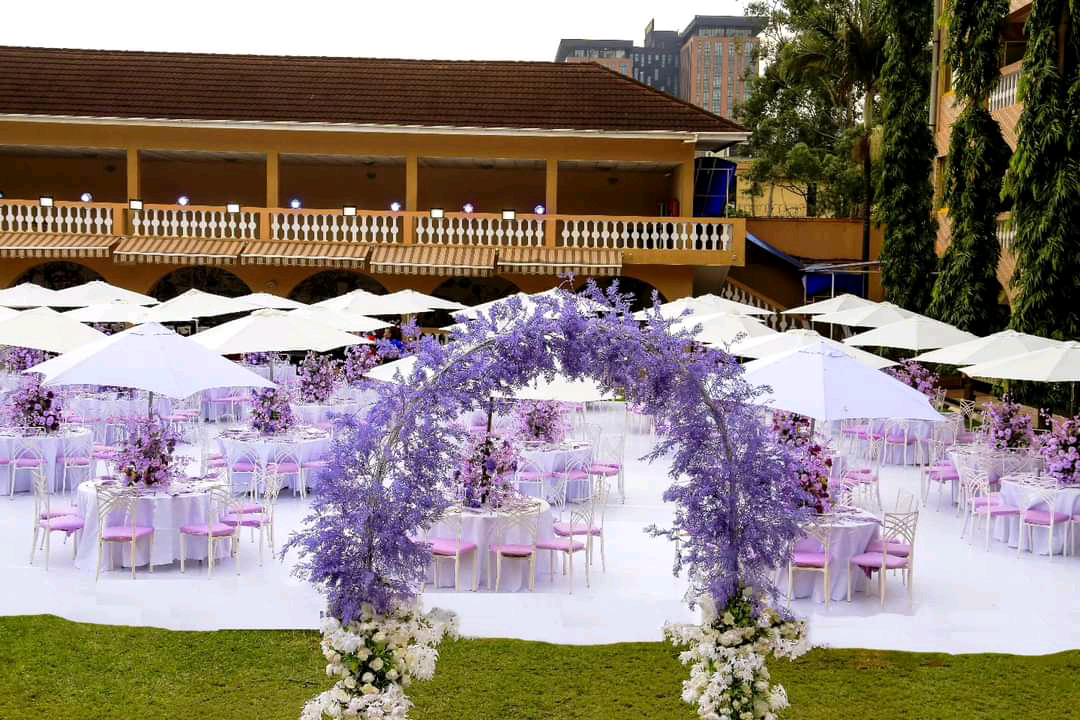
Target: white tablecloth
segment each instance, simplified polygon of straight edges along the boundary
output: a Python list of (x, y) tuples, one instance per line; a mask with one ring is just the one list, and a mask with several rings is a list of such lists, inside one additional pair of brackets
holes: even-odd
[[(231, 461), (246, 451), (253, 450), (257, 456), (259, 464), (263, 465), (272, 459), (274, 453), (286, 450), (296, 455), (300, 463), (327, 458), (330, 450), (330, 435), (326, 432), (320, 432), (318, 437), (307, 438), (289, 435), (275, 436), (260, 436), (252, 439), (240, 438), (219, 435), (217, 439), (221, 453)], [(292, 488), (296, 476), (283, 476), (283, 488)], [(317, 485), (317, 473), (310, 473), (308, 478), (311, 488)], [(248, 489), (234, 484), (234, 490), (240, 491)], [(240, 474), (238, 478), (245, 482), (249, 476)]]
[[(835, 601), (846, 600), (850, 558), (865, 551), (870, 542), (879, 536), (881, 524), (877, 518), (865, 513), (836, 520), (831, 526), (830, 537), (830, 598)], [(795, 574), (795, 598), (812, 597), (815, 602), (825, 602), (824, 573), (812, 572), (801, 572), (797, 570)], [(796, 544), (800, 550), (821, 552), (824, 547), (813, 539), (806, 538)], [(865, 581), (865, 574), (856, 568), (853, 585), (853, 589), (862, 587)], [(787, 570), (786, 565), (780, 571), (780, 586), (787, 587)]]
[[(1001, 478), (1000, 491), (1003, 503), (1024, 510), (1030, 503), (1030, 493), (1018, 482), (1007, 477)], [(1053, 511), (1072, 515), (1080, 511), (1080, 488), (1069, 487), (1057, 490)], [(1019, 519), (1015, 517), (1007, 517), (1003, 523), (999, 518), (996, 531), (999, 539), (1007, 541), (1010, 546), (1017, 547), (1019, 540)], [(1041, 554), (1047, 554), (1047, 528), (1035, 526), (1031, 531), (1030, 540), (1025, 536), (1025, 549)], [(1053, 543), (1055, 553), (1062, 553), (1067, 535), (1067, 525), (1055, 523)], [(1030, 509), (1048, 511), (1045, 502), (1030, 507)], [(1003, 537), (1006, 531), (1009, 537)]]
[(321, 426), (330, 422), (331, 415), (356, 414), (362, 408), (358, 402), (347, 400), (332, 400), (326, 404), (314, 403), (293, 403), (292, 408), (298, 421), (303, 424)]
[[(93, 443), (91, 430), (83, 427), (62, 428), (58, 433), (29, 436), (23, 439), (40, 451), (45, 461), (45, 473), (51, 493), (56, 490), (62, 464), (61, 460), (64, 455), (90, 457)], [(11, 458), (17, 438), (13, 435), (0, 435), (0, 457)], [(15, 492), (31, 491), (31, 474), (27, 472), (17, 472), (15, 479)], [(11, 485), (6, 481), (1, 491), (7, 491)], [(82, 470), (71, 470), (73, 474)], [(76, 479), (86, 479), (80, 475)]]
[[(479, 585), (492, 590), (495, 579), (495, 560), (488, 547), (495, 539), (494, 534), (497, 517), (502, 513), (492, 510), (467, 510), (462, 513), (462, 540), (477, 544), (477, 551), (461, 558), (461, 589), (471, 589), (474, 559), (480, 561)], [(500, 591), (528, 590), (528, 559), (503, 558)], [(540, 542), (554, 538), (551, 506), (542, 500), (538, 512), (536, 541)], [(454, 578), (451, 561), (440, 560), (440, 587), (454, 587)], [(536, 574), (549, 573), (550, 552), (537, 550)], [(423, 537), (432, 538), (454, 539), (454, 534), (441, 522)], [(508, 531), (506, 538), (507, 543), (528, 543), (528, 538), (522, 529), (518, 528)], [(577, 560), (585, 555), (580, 554), (575, 560), (575, 582), (579, 582)], [(584, 564), (579, 568), (583, 578)], [(559, 563), (559, 553), (555, 561)]]
[[(522, 459), (537, 467), (546, 474), (563, 471), (569, 466), (582, 464), (587, 467), (592, 455), (592, 446), (586, 443), (577, 445), (567, 444), (553, 448), (522, 448), (520, 452)], [(567, 486), (567, 500), (587, 499), (591, 494), (589, 481), (570, 481)], [(546, 477), (544, 482), (545, 498), (552, 498), (557, 483), (554, 478)], [(525, 491), (531, 491), (536, 489), (526, 486)]]
[[(185, 525), (206, 522), (208, 493), (204, 491), (173, 496), (165, 492), (145, 495), (135, 502), (136, 525), (154, 527), (152, 559), (148, 557), (151, 549), (149, 539), (140, 539), (136, 544), (136, 566), (145, 566), (149, 558), (153, 565), (170, 564), (180, 558), (179, 528)], [(98, 555), (98, 514), (97, 489), (94, 482), (82, 482), (78, 488), (76, 504), (85, 522), (75, 565), (81, 570), (92, 572), (96, 571)], [(130, 543), (106, 543), (105, 552), (111, 553), (112, 567), (130, 567)], [(205, 560), (207, 556), (207, 539), (189, 535), (185, 540), (186, 560)], [(219, 543), (215, 553), (217, 558), (226, 558), (230, 550), (228, 543)], [(130, 524), (130, 519), (118, 516), (109, 518), (109, 525)], [(111, 566), (107, 557), (102, 562), (103, 573)]]

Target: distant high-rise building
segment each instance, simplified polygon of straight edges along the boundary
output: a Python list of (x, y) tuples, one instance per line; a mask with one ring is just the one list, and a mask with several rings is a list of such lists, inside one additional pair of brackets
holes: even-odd
[(745, 100), (748, 91), (746, 77), (757, 72), (755, 54), (758, 33), (764, 28), (766, 18), (734, 16), (702, 16), (698, 15), (682, 32), (657, 30), (651, 20), (645, 29), (643, 46), (636, 46), (629, 40), (562, 39), (555, 58), (557, 62), (597, 62), (663, 92), (683, 99), (718, 114), (731, 117), (737, 104)]

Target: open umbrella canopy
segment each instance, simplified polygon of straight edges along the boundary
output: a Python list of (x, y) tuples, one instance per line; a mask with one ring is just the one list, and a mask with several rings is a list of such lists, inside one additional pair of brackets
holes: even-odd
[(15, 316), (22, 311), (16, 309), (0, 306), (0, 321), (2, 321)]
[[(737, 302), (711, 294), (707, 294), (702, 296), (682, 298), (660, 305), (660, 315), (667, 319), (679, 317), (688, 309), (692, 315), (707, 315), (719, 313), (728, 313), (742, 315), (771, 315), (773, 311)], [(653, 312), (651, 307), (634, 313), (634, 318), (638, 320), (648, 320)]]
[(837, 324), (852, 327), (868, 327), (875, 328), (905, 319), (916, 316), (917, 314), (888, 302), (883, 302), (869, 306), (853, 308), (848, 310), (817, 315), (813, 318), (814, 322)]
[(974, 335), (943, 322), (917, 315), (846, 338), (843, 342), (848, 345), (898, 348), (919, 351), (938, 348), (979, 339)]
[(0, 306), (15, 308), (31, 308), (35, 307), (59, 305), (56, 301), (57, 291), (31, 283), (22, 283), (13, 287), (0, 290)]
[(156, 298), (112, 285), (102, 280), (96, 280), (58, 291), (55, 300), (52, 305), (62, 307), (81, 307), (118, 301), (138, 305), (155, 305), (159, 303)]
[(324, 306), (338, 311), (364, 315), (412, 315), (437, 310), (462, 310), (464, 305), (409, 290), (404, 290), (384, 295), (378, 295), (361, 290), (355, 290), (341, 296), (317, 303), (316, 306)]
[[(513, 297), (520, 301), (523, 313), (531, 313), (537, 306), (536, 300), (540, 298), (549, 298), (557, 300), (566, 296), (574, 298), (582, 309), (589, 312), (601, 312), (608, 309), (607, 306), (585, 297), (571, 293), (563, 287), (557, 287), (542, 292), (531, 294), (519, 292), (509, 296), (470, 307), (453, 313), (453, 317), (460, 321), (476, 318), (489, 313), (494, 307), (507, 304)], [(451, 329), (455, 326), (450, 326), (444, 329)]]
[(18, 313), (0, 322), (0, 345), (17, 346), (58, 353), (63, 353), (95, 342), (107, 336), (102, 333), (48, 307), (39, 307)]
[(258, 292), (240, 296), (235, 299), (265, 308), (284, 310), (291, 310), (309, 307), (305, 304), (294, 300), (269, 293)]
[(1047, 382), (1080, 382), (1080, 343), (1070, 340), (1022, 354), (960, 368), (960, 371), (972, 377)]
[(191, 338), (193, 342), (222, 355), (262, 352), (283, 352), (312, 350), (322, 352), (345, 346), (360, 344), (370, 344), (370, 341), (326, 325), (321, 324), (282, 310), (260, 309), (248, 315), (197, 333)]
[(94, 304), (60, 313), (64, 316), (83, 323), (117, 323), (140, 324), (145, 322), (149, 309), (139, 305), (121, 301), (113, 301), (104, 303)]
[(591, 380), (572, 380), (558, 374), (551, 381), (543, 377), (536, 378), (533, 382), (514, 391), (510, 395), (516, 399), (523, 400), (543, 400), (567, 402), (590, 402), (608, 399), (612, 399), (612, 395), (603, 391), (598, 384)]
[(43, 374), (43, 385), (105, 385), (138, 389), (174, 398), (184, 398), (205, 390), (221, 387), (275, 387), (274, 383), (189, 339), (153, 322), (135, 327), (64, 354), (24, 371)]
[(828, 299), (785, 310), (782, 314), (819, 315), (878, 305), (875, 302), (849, 293), (845, 293)]
[(412, 376), (417, 360), (415, 355), (411, 355), (406, 357), (380, 365), (372, 369), (365, 373), (365, 377), (384, 382), (397, 382), (399, 378), (403, 380), (407, 380)]
[(392, 324), (384, 321), (353, 313), (338, 311), (326, 306), (310, 306), (289, 312), (299, 318), (300, 318), (332, 327), (342, 331), (368, 333), (393, 326)]
[(259, 309), (258, 305), (246, 301), (205, 292), (193, 288), (151, 309), (147, 317), (147, 322), (182, 322), (195, 318), (244, 313)]
[(985, 337), (947, 346), (914, 357), (919, 362), (955, 365), (970, 365), (992, 361), (1056, 345), (1059, 341), (1010, 330), (1005, 330)]
[(754, 358), (764, 358), (791, 351), (797, 348), (815, 345), (822, 342), (829, 348), (846, 354), (875, 369), (880, 369), (896, 365), (896, 363), (869, 352), (823, 337), (815, 331), (803, 329), (793, 329), (775, 335), (752, 338), (748, 338), (735, 344), (730, 348), (730, 352), (736, 356)]
[(701, 326), (695, 334), (696, 341), (704, 344), (727, 347), (739, 339), (743, 339), (777, 335), (779, 333), (753, 317), (728, 313), (717, 313), (710, 315), (695, 316), (679, 321), (673, 329), (678, 330), (684, 329), (691, 330), (696, 326)]
[(771, 391), (762, 396), (762, 404), (772, 408), (796, 413), (825, 422), (854, 418), (880, 418), (940, 420), (941, 416), (931, 405), (927, 396), (887, 374), (874, 369), (821, 341), (786, 353), (750, 362), (746, 365), (745, 380), (753, 386), (767, 386)]

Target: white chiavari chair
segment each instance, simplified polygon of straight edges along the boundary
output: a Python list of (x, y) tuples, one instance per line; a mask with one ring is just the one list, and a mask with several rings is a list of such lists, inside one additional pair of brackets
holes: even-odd
[[(132, 580), (136, 577), (136, 553), (138, 541), (144, 538), (148, 540), (148, 571), (153, 573), (153, 507), (151, 503), (151, 518), (148, 525), (139, 524), (137, 516), (139, 496), (135, 489), (110, 486), (101, 486), (97, 488), (98, 554), (95, 583), (100, 576), (101, 566), (106, 546), (123, 543), (129, 546)], [(120, 524), (112, 524), (115, 517), (120, 517)]]
[(223, 541), (229, 541), (230, 556), (235, 560), (237, 574), (239, 575), (238, 544), (238, 525), (223, 522), (223, 518), (230, 517), (235, 505), (235, 500), (230, 488), (223, 484), (214, 484), (207, 491), (205, 497), (205, 522), (182, 525), (179, 531), (180, 549), (180, 571), (185, 573), (186, 541), (188, 537), (201, 539), (205, 538), (207, 543), (207, 576), (211, 577), (216, 558), (217, 544)]

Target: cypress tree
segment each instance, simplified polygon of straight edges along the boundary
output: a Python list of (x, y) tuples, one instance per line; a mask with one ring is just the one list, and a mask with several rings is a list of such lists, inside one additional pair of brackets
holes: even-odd
[(987, 108), (988, 99), (999, 76), (1000, 39), (1009, 6), (1008, 0), (955, 0), (950, 9), (948, 26), (950, 35), (947, 57), (954, 70), (954, 86), (957, 97), (963, 107), (952, 128), (943, 197), (952, 221), (951, 243), (944, 255), (940, 273), (935, 284), (929, 314), (969, 332), (984, 335), (999, 329), (1001, 320), (998, 303), (1000, 284), (997, 277), (1000, 249), (997, 233), (997, 216), (1001, 209), (1001, 185), (1011, 154), (999, 127)]
[(1012, 282), (1017, 291), (1013, 304), (1012, 327), (1023, 332), (1069, 339), (1080, 337), (1080, 135), (1080, 82), (1078, 62), (1080, 40), (1075, 25), (1080, 9), (1078, 0), (1034, 0), (1026, 28), (1028, 36), (1019, 96), (1025, 107), (1018, 126), (1018, 144), (1006, 176), (1004, 194), (1013, 204), (1014, 249), (1017, 267)]
[(882, 176), (877, 219), (886, 225), (881, 257), (882, 279), (887, 300), (914, 311), (923, 312), (930, 302), (936, 256), (934, 250), (936, 222), (933, 216), (933, 194), (932, 175), (935, 150), (928, 120), (932, 63), (928, 47), (933, 28), (933, 2), (929, 0), (885, 0), (884, 5), (884, 23), (888, 34), (881, 77), (883, 132)]

